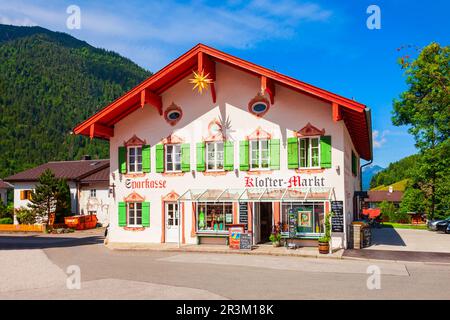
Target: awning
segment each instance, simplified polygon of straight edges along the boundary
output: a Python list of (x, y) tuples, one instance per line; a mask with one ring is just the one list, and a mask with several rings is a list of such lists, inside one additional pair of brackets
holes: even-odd
[(321, 201), (332, 200), (334, 197), (334, 188), (330, 187), (308, 187), (306, 188), (261, 188), (221, 189), (189, 189), (178, 198), (177, 201), (184, 202), (233, 202), (237, 201), (244, 202), (271, 202), (275, 201), (284, 202), (296, 202)]

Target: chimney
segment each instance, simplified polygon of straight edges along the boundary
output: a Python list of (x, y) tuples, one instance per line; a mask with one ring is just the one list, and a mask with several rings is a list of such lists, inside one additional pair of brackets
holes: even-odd
[(91, 160), (91, 156), (89, 155), (83, 155), (82, 158), (82, 160)]

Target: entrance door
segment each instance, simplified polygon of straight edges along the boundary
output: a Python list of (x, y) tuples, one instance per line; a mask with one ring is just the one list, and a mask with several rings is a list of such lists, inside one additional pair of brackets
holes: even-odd
[(179, 221), (178, 216), (179, 218), (178, 211), (178, 203), (174, 202), (166, 202), (165, 205), (165, 241), (168, 242), (178, 242), (179, 233), (178, 231)]
[(270, 202), (261, 202), (260, 204), (259, 202), (260, 220), (260, 242), (263, 243), (268, 242), (272, 231), (272, 203)]

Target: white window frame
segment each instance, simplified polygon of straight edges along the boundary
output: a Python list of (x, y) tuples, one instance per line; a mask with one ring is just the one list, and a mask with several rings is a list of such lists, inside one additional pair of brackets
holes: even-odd
[[(205, 143), (206, 145), (206, 149), (205, 147), (206, 152), (205, 161), (206, 167), (206, 171), (213, 172), (218, 172), (223, 171), (225, 170), (224, 165), (224, 158), (225, 154), (224, 143), (223, 141), (211, 141)], [(209, 151), (209, 147), (210, 143), (215, 145), (214, 152), (214, 157), (213, 161), (214, 163), (214, 167), (213, 169), (209, 169), (209, 161), (208, 157), (210, 152)], [(218, 155), (220, 152), (217, 147), (218, 144), (222, 144), (222, 152), (221, 150), (222, 156), (222, 161), (221, 159), (222, 164), (222, 168), (218, 168), (219, 161), (218, 159)]]
[[(136, 227), (140, 227), (142, 226), (142, 202), (127, 202), (127, 226)], [(137, 205), (140, 204), (141, 223), (141, 224), (137, 224), (138, 210)], [(132, 213), (134, 217), (134, 224), (131, 224), (130, 221), (130, 217)], [(134, 204), (134, 209), (130, 209), (130, 204)]]
[[(299, 153), (298, 162), (298, 167), (302, 169), (314, 169), (321, 168), (320, 161), (321, 157), (321, 153), (320, 136), (313, 136), (309, 137), (300, 137), (298, 140), (298, 155)], [(312, 166), (312, 145), (311, 140), (313, 139), (317, 139), (318, 141), (318, 147), (317, 145), (318, 153), (318, 165), (316, 166)], [(307, 148), (306, 162), (307, 166), (301, 166), (302, 151), (301, 144), (301, 140), (306, 140), (308, 145)]]
[[(271, 157), (270, 152), (270, 139), (256, 139), (254, 140), (249, 140), (249, 164), (250, 170), (256, 171), (269, 170), (270, 170), (270, 161)], [(264, 142), (267, 141), (267, 153), (268, 157), (267, 158), (268, 164), (267, 168), (263, 168), (262, 165), (262, 156), (261, 158), (262, 150), (262, 142)], [(253, 167), (253, 153), (252, 146), (253, 142), (257, 142), (258, 144), (258, 167)]]
[(90, 198), (96, 198), (96, 189), (90, 189)]
[[(142, 146), (131, 146), (127, 148), (127, 164), (128, 168), (127, 168), (129, 173), (142, 173), (143, 171), (142, 165), (143, 167), (142, 158)], [(133, 166), (134, 164), (134, 170), (131, 170), (131, 166), (130, 155), (131, 155), (130, 150), (133, 149), (135, 153), (134, 154), (134, 161)], [(138, 158), (138, 150), (140, 150), (140, 157), (141, 161), (139, 163)], [(140, 163), (141, 169), (142, 170), (137, 170), (139, 165)]]
[[(181, 168), (182, 164), (182, 151), (181, 144), (167, 144), (163, 147), (165, 147), (164, 158), (165, 172), (182, 172)], [(179, 153), (180, 155), (179, 160), (179, 165), (180, 169), (178, 170), (175, 169), (176, 165), (174, 154), (177, 154), (173, 151), (175, 148), (175, 147), (179, 148)], [(172, 170), (168, 170), (168, 164), (167, 160), (168, 158), (168, 150), (167, 152), (168, 147), (172, 147), (172, 152), (171, 151), (172, 157)]]

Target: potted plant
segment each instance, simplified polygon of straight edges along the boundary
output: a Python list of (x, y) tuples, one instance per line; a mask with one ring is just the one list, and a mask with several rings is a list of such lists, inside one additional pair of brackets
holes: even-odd
[(273, 226), (271, 235), (270, 235), (269, 239), (274, 247), (278, 247), (280, 246), (281, 238), (281, 231), (280, 233), (281, 225), (279, 224)]
[(332, 214), (328, 212), (325, 216), (324, 229), (324, 235), (318, 239), (318, 243), (319, 251), (320, 254), (328, 254), (330, 251), (331, 231), (331, 222), (330, 222)]

